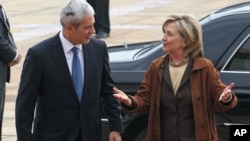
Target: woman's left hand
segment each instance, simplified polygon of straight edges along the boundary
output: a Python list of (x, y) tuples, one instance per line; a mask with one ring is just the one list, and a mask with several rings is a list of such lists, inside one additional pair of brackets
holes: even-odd
[(224, 102), (229, 100), (232, 96), (232, 92), (231, 91), (234, 86), (234, 85), (233, 81), (231, 84), (226, 87), (221, 95), (220, 94), (219, 101), (220, 101)]

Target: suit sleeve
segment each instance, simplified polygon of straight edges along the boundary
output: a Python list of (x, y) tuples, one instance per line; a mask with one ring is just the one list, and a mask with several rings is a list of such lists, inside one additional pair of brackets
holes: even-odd
[(102, 75), (103, 83), (102, 88), (103, 94), (102, 92), (103, 96), (102, 99), (103, 101), (105, 113), (109, 121), (110, 125), (110, 131), (117, 131), (122, 132), (122, 124), (121, 109), (120, 104), (113, 96), (113, 88), (114, 84), (113, 79), (112, 79), (110, 74), (109, 59), (107, 48), (106, 46), (105, 48), (105, 53), (103, 61), (104, 59), (103, 77)]
[[(2, 58), (4, 60), (8, 63), (9, 63), (14, 60), (15, 57), (17, 53), (15, 44), (10, 40), (12, 40), (15, 41), (13, 39), (9, 40), (11, 39), (8, 38), (13, 36), (9, 36), (10, 32), (6, 27), (3, 22), (2, 17), (1, 17), (0, 21), (0, 58)], [(0, 15), (0, 16), (2, 15), (1, 13)], [(1, 8), (0, 11), (1, 12)]]
[(41, 69), (37, 60), (38, 60), (31, 48), (28, 52), (24, 62), (23, 68), (21, 76), (21, 79), (18, 91), (18, 93), (16, 101), (16, 106), (15, 113), (16, 121), (17, 141), (33, 141), (32, 128), (34, 114), (34, 111), (38, 94), (39, 86), (41, 75)]

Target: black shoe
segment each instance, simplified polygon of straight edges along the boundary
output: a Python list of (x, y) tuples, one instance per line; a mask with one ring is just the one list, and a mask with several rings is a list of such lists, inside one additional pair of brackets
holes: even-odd
[(100, 39), (103, 38), (108, 38), (109, 36), (109, 34), (105, 32), (98, 32), (95, 36), (95, 37)]

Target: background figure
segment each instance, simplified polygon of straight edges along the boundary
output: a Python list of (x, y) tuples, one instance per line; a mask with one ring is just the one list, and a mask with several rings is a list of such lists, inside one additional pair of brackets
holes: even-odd
[(19, 63), (21, 59), (21, 54), (17, 52), (15, 43), (12, 35), (10, 31), (10, 27), (8, 19), (6, 14), (1, 4), (0, 7), (0, 141), (1, 141), (2, 129), (2, 125), (4, 109), (5, 97), (5, 92), (6, 82), (9, 82), (10, 80), (10, 66), (12, 66)]
[(94, 8), (95, 12), (95, 22), (94, 26), (96, 31), (96, 33), (95, 37), (98, 38), (105, 38), (109, 37), (110, 31), (110, 25), (109, 8), (109, 0), (87, 0), (88, 3)]
[(109, 141), (121, 141), (122, 123), (120, 105), (118, 101), (113, 96), (113, 81), (110, 74), (109, 59), (106, 43), (103, 41), (95, 38), (91, 38), (95, 31), (94, 26), (94, 10), (88, 3), (83, 0), (71, 0), (66, 6), (61, 9), (60, 22), (62, 26), (62, 30), (57, 34), (35, 45), (28, 50), (24, 63), (16, 103), (16, 121), (17, 141), (101, 141), (102, 137), (101, 110), (104, 109), (110, 123), (110, 132)]
[(234, 86), (234, 82), (227, 86), (220, 80), (219, 73), (216, 69), (211, 61), (204, 57), (203, 48), (201, 27), (199, 22), (193, 15), (170, 15), (166, 20), (162, 26), (163, 34), (162, 43), (163, 41), (163, 47), (162, 49), (166, 54), (153, 61), (146, 72), (143, 80), (135, 96), (128, 96), (120, 90), (114, 87), (115, 96), (123, 105), (123, 110), (130, 115), (139, 112), (145, 112), (149, 111), (147, 134), (145, 141), (214, 141), (218, 141), (218, 139), (214, 114), (214, 110), (225, 111), (232, 109), (237, 105), (237, 98), (231, 90)]

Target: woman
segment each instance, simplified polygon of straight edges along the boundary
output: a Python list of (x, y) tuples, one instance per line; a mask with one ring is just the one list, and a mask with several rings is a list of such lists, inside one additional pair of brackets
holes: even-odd
[(235, 95), (231, 90), (234, 86), (234, 82), (227, 86), (220, 80), (218, 71), (208, 59), (204, 58), (201, 27), (197, 19), (190, 15), (170, 15), (163, 24), (162, 28), (164, 35), (162, 40), (163, 44), (163, 50), (166, 54), (152, 62), (147, 71), (136, 95), (134, 96), (128, 96), (120, 90), (114, 87), (114, 95), (122, 104), (124, 111), (129, 114), (133, 114), (139, 112), (149, 111), (149, 115), (147, 135), (145, 141), (218, 141), (214, 113), (214, 109), (220, 111), (226, 111), (235, 107), (237, 103), (237, 99)]

